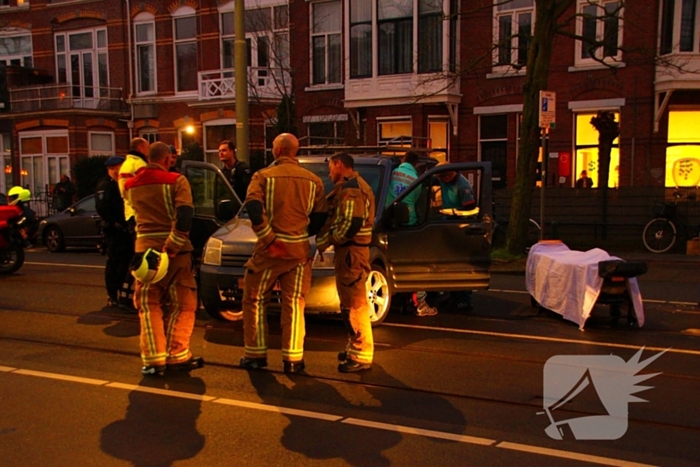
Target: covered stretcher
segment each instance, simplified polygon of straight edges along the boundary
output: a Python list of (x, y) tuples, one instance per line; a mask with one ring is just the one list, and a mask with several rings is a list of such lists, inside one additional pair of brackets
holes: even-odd
[[(564, 244), (558, 241), (545, 241), (533, 245), (529, 253), (526, 266), (526, 287), (532, 298), (542, 307), (560, 314), (566, 319), (577, 323), (582, 331), (596, 303), (603, 298), (607, 300), (619, 298), (628, 305), (628, 319), (631, 323), (636, 322), (641, 327), (644, 323), (643, 305), (637, 281), (633, 276), (646, 272), (646, 265), (641, 268), (624, 267), (626, 263), (598, 248), (583, 252), (571, 250)], [(604, 270), (599, 269), (602, 261)], [(613, 280), (621, 281), (614, 285)], [(609, 262), (613, 260), (620, 260), (620, 262)], [(611, 304), (614, 318), (614, 306)], [(618, 274), (613, 271), (619, 269)]]

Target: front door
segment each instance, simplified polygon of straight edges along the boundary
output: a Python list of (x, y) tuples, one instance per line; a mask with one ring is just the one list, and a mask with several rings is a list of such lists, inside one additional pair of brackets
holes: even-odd
[[(390, 206), (385, 212), (381, 224), (386, 237), (389, 272), (396, 292), (467, 290), (487, 289), (489, 285), (492, 218), (491, 167), (488, 162), (475, 163), (458, 163), (436, 167), (423, 174), (395, 200), (392, 206), (401, 203), (415, 191), (419, 191), (415, 207), (418, 220), (411, 225), (406, 224), (398, 225), (393, 215), (399, 210)], [(451, 172), (457, 177), (464, 177), (459, 186), (464, 187), (464, 180), (470, 182), (474, 204), (461, 206), (465, 199), (448, 192), (456, 187), (451, 184), (442, 182), (440, 175), (448, 179)], [(460, 200), (457, 206), (454, 200)]]

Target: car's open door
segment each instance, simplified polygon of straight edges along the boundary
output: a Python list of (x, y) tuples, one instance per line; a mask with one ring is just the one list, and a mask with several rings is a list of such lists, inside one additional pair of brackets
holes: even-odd
[(194, 221), (190, 235), (190, 239), (195, 249), (195, 256), (200, 257), (207, 239), (220, 227), (234, 217), (241, 208), (242, 202), (237, 196), (219, 168), (210, 163), (195, 161), (183, 161), (182, 172), (188, 180), (192, 190), (194, 209)]
[[(386, 236), (389, 269), (388, 273), (393, 280), (395, 292), (467, 290), (485, 289), (489, 287), (492, 220), (491, 162), (473, 163), (456, 163), (436, 167), (423, 174), (399, 196), (385, 211), (381, 220), (381, 228)], [(442, 198), (442, 189), (450, 190), (440, 183), (440, 175), (449, 177), (449, 172), (453, 172), (470, 182), (475, 203), (467, 209), (445, 208)], [(419, 190), (416, 206), (417, 221), (410, 225), (407, 206), (401, 202), (415, 190)]]

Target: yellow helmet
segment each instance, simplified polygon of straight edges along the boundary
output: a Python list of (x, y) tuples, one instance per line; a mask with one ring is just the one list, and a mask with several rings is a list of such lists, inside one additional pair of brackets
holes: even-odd
[(18, 201), (26, 202), (30, 200), (31, 196), (31, 192), (27, 189), (20, 186), (13, 186), (8, 192), (8, 204), (13, 205), (17, 204)]
[(141, 255), (137, 254), (135, 260), (136, 260), (132, 268), (132, 275), (138, 280), (143, 283), (149, 284), (156, 283), (162, 279), (167, 273), (169, 265), (169, 260), (168, 255), (164, 252), (159, 252), (150, 248)]

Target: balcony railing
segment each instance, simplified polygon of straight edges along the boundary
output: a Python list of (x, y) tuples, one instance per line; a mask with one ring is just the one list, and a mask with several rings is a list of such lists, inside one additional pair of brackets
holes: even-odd
[(124, 106), (121, 88), (73, 86), (68, 84), (53, 84), (38, 86), (10, 88), (10, 111), (14, 113), (19, 112), (46, 111), (64, 109), (90, 109), (110, 111), (122, 111)]
[[(271, 99), (281, 99), (283, 95), (291, 91), (291, 77), (288, 71), (280, 68), (256, 67), (248, 67), (248, 93), (250, 98)], [(200, 100), (223, 99), (235, 99), (235, 73), (233, 68), (198, 72), (198, 87)]]

